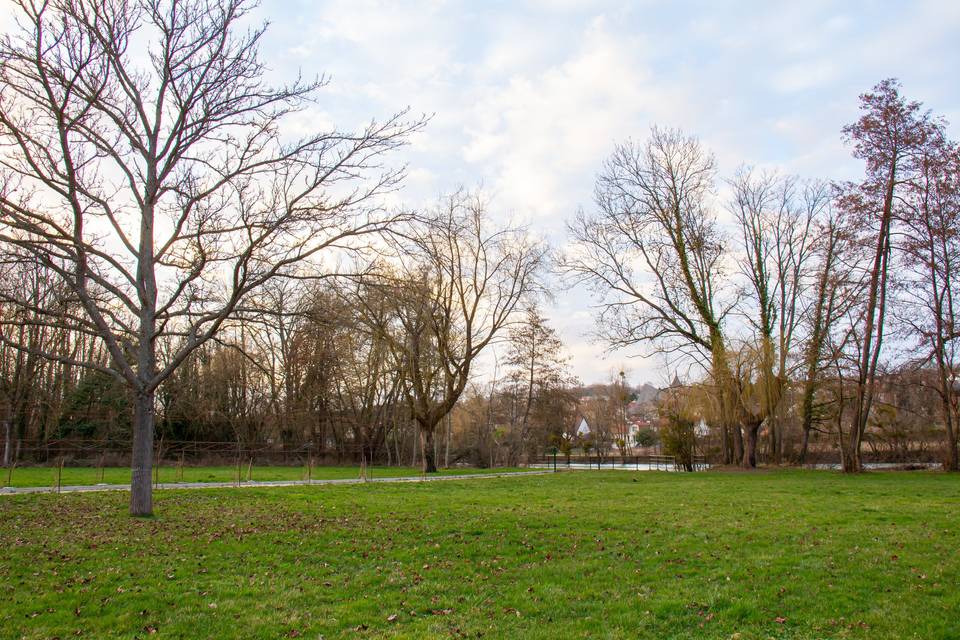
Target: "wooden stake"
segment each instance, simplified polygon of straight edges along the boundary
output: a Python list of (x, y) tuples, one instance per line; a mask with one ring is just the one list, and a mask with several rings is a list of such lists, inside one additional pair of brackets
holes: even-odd
[(159, 475), (162, 457), (163, 443), (163, 437), (161, 437), (158, 446), (156, 454), (156, 459), (154, 467), (154, 484), (155, 488), (159, 486)]
[(247, 480), (248, 484), (252, 479), (252, 463), (253, 461), (252, 456), (248, 461), (246, 482)]
[(242, 479), (241, 471), (242, 465), (241, 448), (241, 444), (239, 438), (237, 441), (237, 455), (236, 459), (235, 480), (235, 486), (238, 487), (240, 486)]

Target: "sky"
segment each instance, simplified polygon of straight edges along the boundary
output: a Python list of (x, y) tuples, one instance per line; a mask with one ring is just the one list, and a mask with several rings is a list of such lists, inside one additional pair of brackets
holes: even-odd
[[(271, 22), (262, 47), (262, 57), (276, 80), (325, 74), (330, 81), (317, 102), (294, 126), (353, 128), (405, 108), (432, 116), (429, 123), (394, 160), (408, 164), (408, 176), (399, 199), (408, 207), (421, 207), (460, 186), (484, 189), (497, 224), (522, 223), (561, 250), (566, 239), (564, 224), (580, 207), (590, 213), (595, 175), (617, 141), (644, 138), (652, 125), (678, 127), (697, 137), (716, 154), (720, 176), (729, 176), (742, 164), (773, 168), (807, 178), (854, 179), (862, 169), (842, 143), (840, 129), (857, 118), (857, 96), (885, 77), (900, 78), (905, 96), (916, 99), (954, 123), (960, 123), (960, 1), (946, 1), (634, 2), (570, 0), (487, 1), (262, 0), (255, 17)], [(645, 358), (643, 348), (611, 354), (588, 337), (594, 325), (589, 291), (564, 289), (556, 282), (554, 300), (543, 309), (567, 345), (574, 372), (585, 382), (605, 381), (622, 368), (632, 383), (666, 384), (673, 375), (657, 357)], [(948, 130), (956, 138), (960, 128), (953, 124)]]
[[(717, 156), (720, 176), (729, 176), (742, 164), (773, 168), (807, 178), (854, 179), (862, 169), (842, 143), (840, 129), (857, 118), (857, 96), (885, 77), (899, 77), (906, 96), (921, 101), (952, 122), (960, 122), (960, 2), (594, 2), (583, 0), (499, 2), (329, 0), (324, 2), (265, 1), (259, 11), (272, 25), (264, 43), (264, 59), (276, 73), (329, 74), (330, 81), (312, 118), (346, 127), (405, 108), (432, 115), (429, 125), (402, 154), (410, 169), (401, 199), (410, 206), (420, 206), (461, 185), (482, 186), (500, 223), (521, 222), (562, 250), (566, 238), (564, 224), (580, 207), (590, 212), (595, 174), (618, 140), (644, 138), (652, 125), (679, 127), (699, 137)], [(594, 327), (591, 293), (583, 289), (564, 290), (556, 283), (554, 300), (544, 310), (566, 343), (574, 371), (584, 382), (603, 381), (624, 367), (632, 383), (664, 384), (672, 375), (661, 359), (645, 356), (644, 348), (610, 354), (588, 336)]]

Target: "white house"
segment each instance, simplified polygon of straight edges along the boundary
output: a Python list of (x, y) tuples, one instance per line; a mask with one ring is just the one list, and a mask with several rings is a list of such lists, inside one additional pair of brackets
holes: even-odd
[(591, 432), (590, 427), (584, 417), (577, 428), (576, 433), (577, 437), (583, 437), (588, 436)]

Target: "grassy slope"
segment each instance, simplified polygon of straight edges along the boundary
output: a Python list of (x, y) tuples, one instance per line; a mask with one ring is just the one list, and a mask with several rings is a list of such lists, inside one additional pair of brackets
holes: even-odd
[[(0, 468), (0, 487), (51, 487), (55, 485), (57, 469), (53, 467), (18, 467), (12, 470), (8, 484), (8, 470)], [(194, 467), (184, 466), (182, 482), (234, 482), (236, 475), (236, 466), (214, 466)], [(255, 481), (298, 481), (306, 478), (306, 468), (295, 466), (273, 466), (269, 467), (253, 467), (251, 477)], [(89, 467), (65, 467), (62, 472), (61, 485), (93, 485), (99, 482), (98, 469)], [(359, 466), (318, 466), (313, 468), (311, 477), (316, 480), (359, 478)], [(420, 469), (407, 467), (372, 467), (368, 469), (369, 477), (408, 477), (420, 475)], [(103, 482), (107, 484), (129, 484), (131, 471), (129, 467), (105, 467), (103, 471)], [(520, 469), (493, 469), (455, 468), (443, 471), (440, 475), (451, 475), (513, 471)], [(160, 468), (159, 479), (161, 483), (179, 482), (177, 468), (164, 466)], [(247, 466), (242, 466), (241, 473), (243, 480), (247, 478)]]
[(855, 477), (823, 472), (694, 475), (616, 472), (584, 472), (482, 481), (340, 487), (162, 492), (154, 520), (128, 519), (125, 494), (15, 496), (0, 499), (0, 637), (14, 637), (145, 637), (155, 628), (159, 638), (403, 637), (566, 638), (757, 638), (943, 638), (960, 636), (960, 555), (960, 477), (930, 473), (870, 474)]

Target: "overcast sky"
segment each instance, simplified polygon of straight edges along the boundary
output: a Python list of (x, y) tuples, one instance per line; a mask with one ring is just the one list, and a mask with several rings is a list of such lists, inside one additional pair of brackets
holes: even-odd
[[(841, 143), (840, 128), (857, 117), (857, 96), (885, 77), (900, 77), (905, 94), (960, 124), (960, 2), (817, 2), (593, 2), (577, 0), (478, 2), (399, 2), (266, 0), (259, 12), (271, 22), (263, 57), (279, 75), (329, 73), (331, 81), (308, 125), (328, 120), (344, 128), (407, 107), (434, 116), (403, 156), (411, 168), (402, 199), (415, 207), (459, 186), (484, 185), (501, 220), (519, 219), (560, 247), (564, 240), (564, 221), (580, 207), (589, 210), (595, 173), (618, 139), (643, 138), (652, 124), (679, 127), (700, 137), (717, 155), (721, 175), (729, 175), (742, 163), (774, 167), (806, 177), (837, 179), (856, 177), (861, 169)], [(588, 293), (578, 290), (559, 293), (546, 311), (568, 346), (575, 372), (585, 381), (602, 381), (625, 365), (633, 383), (663, 383), (670, 375), (658, 359), (637, 357), (641, 349), (604, 358), (604, 348), (587, 337), (593, 325)]]
[[(331, 76), (317, 107), (304, 117), (301, 125), (312, 129), (332, 122), (344, 130), (408, 107), (415, 113), (434, 114), (430, 123), (398, 160), (410, 164), (402, 201), (418, 207), (459, 186), (484, 186), (499, 220), (520, 220), (560, 248), (565, 240), (564, 221), (582, 207), (589, 211), (595, 173), (617, 140), (644, 137), (652, 124), (679, 127), (698, 136), (716, 154), (721, 175), (730, 175), (741, 163), (773, 167), (805, 177), (839, 179), (856, 177), (861, 169), (841, 143), (840, 128), (857, 117), (857, 96), (885, 77), (900, 77), (905, 95), (919, 100), (954, 123), (960, 123), (960, 1), (896, 2), (822, 2), (815, 0), (780, 2), (592, 2), (579, 0), (378, 2), (361, 0), (264, 0), (256, 13), (271, 24), (262, 49), (263, 58), (279, 81), (297, 74)], [(604, 358), (604, 348), (587, 339), (593, 323), (587, 292), (558, 290), (555, 303), (544, 310), (567, 344), (576, 373), (586, 382), (603, 381), (624, 366), (632, 383), (662, 383), (672, 376), (658, 359), (637, 357), (641, 349)], [(9, 21), (9, 5), (0, 18)]]

